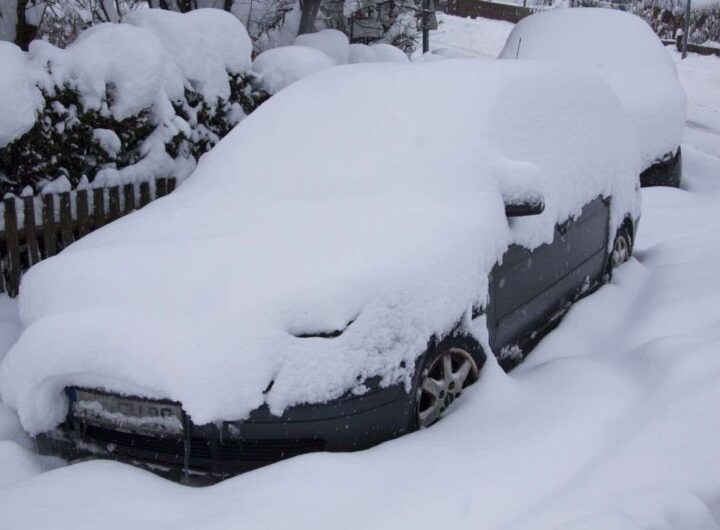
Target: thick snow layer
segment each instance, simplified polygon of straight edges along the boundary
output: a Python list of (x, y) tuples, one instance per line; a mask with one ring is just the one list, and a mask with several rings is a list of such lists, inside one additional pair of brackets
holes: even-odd
[[(95, 461), (69, 466), (0, 490), (0, 528), (71, 528), (79, 530), (176, 530), (256, 528), (283, 529), (472, 528), (487, 530), (641, 530), (714, 529), (719, 519), (720, 477), (718, 466), (720, 391), (717, 332), (720, 289), (715, 277), (720, 265), (720, 156), (700, 152), (720, 130), (705, 125), (702, 146), (688, 133), (683, 148), (687, 191), (657, 188), (644, 190), (643, 215), (635, 259), (617, 271), (612, 282), (573, 308), (560, 327), (540, 343), (521, 369), (504, 376), (490, 363), (479, 384), (468, 390), (446, 418), (432, 428), (357, 454), (310, 454), (241, 476), (210, 488), (185, 488), (122, 464)], [(720, 59), (709, 62), (691, 54), (678, 69), (692, 108), (720, 111), (719, 87)], [(0, 438), (20, 425), (7, 408), (0, 406)], [(11, 323), (13, 303), (0, 295), (0, 322), (5, 308)], [(14, 460), (0, 462), (0, 475), (4, 479)], [(15, 331), (3, 337), (0, 327), (0, 342), (12, 343)], [(494, 22), (477, 19), (479, 29)]]
[(675, 61), (679, 72), (682, 85), (688, 97), (687, 128), (685, 134), (685, 141), (709, 154), (720, 158), (720, 58), (713, 56), (706, 56), (690, 54), (685, 59), (681, 59), (681, 54), (672, 47), (667, 47)]
[(383, 62), (400, 62), (398, 63), (408, 62), (408, 57), (402, 50), (392, 45), (384, 43), (376, 43), (369, 46), (375, 52), (378, 61)]
[(296, 37), (294, 44), (300, 46), (304, 46), (316, 49), (324, 53), (335, 61), (337, 65), (348, 63), (349, 49), (350, 51), (348, 37), (343, 33), (334, 29), (327, 29), (312, 33), (303, 34)]
[[(438, 29), (430, 32), (430, 51), (435, 55), (439, 55), (444, 58), (463, 56), (471, 56), (481, 58), (497, 58), (515, 24), (508, 22), (480, 18), (472, 19), (449, 15), (437, 12)], [(415, 57), (420, 56), (422, 52), (421, 48), (415, 51)]]
[(10, 43), (0, 41), (0, 63), (2, 70), (0, 77), (0, 148), (4, 147), (11, 141), (28, 131), (35, 122), (36, 116), (40, 101), (39, 91), (32, 85), (29, 79), (25, 57), (20, 48)]
[(336, 62), (324, 53), (316, 49), (303, 46), (285, 46), (268, 50), (257, 56), (253, 62), (252, 71), (259, 75), (263, 88), (271, 94), (275, 94), (289, 85), (314, 73), (336, 66)]
[(219, 9), (200, 9), (183, 14), (161, 9), (143, 9), (131, 12), (122, 19), (125, 24), (137, 26), (156, 36), (161, 42), (171, 60), (166, 60), (165, 77), (165, 89), (171, 98), (181, 97), (187, 81), (193, 90), (203, 95), (206, 101), (213, 102), (218, 98), (227, 99), (231, 93), (227, 73), (240, 73), (249, 70), (251, 62), (252, 44), (245, 28), (234, 15)]
[(636, 127), (640, 145), (643, 167), (647, 167), (668, 153), (674, 152), (682, 141), (686, 112), (686, 98), (678, 79), (675, 67), (660, 41), (646, 22), (634, 15), (619, 10), (598, 8), (579, 8), (546, 11), (525, 18), (515, 26), (499, 56), (505, 59), (537, 59), (553, 61), (577, 67), (586, 67), (598, 73), (615, 91), (630, 115)]
[(558, 329), (542, 341), (520, 369), (505, 375), (491, 359), (485, 367), (478, 384), (467, 390), (442, 421), (428, 429), (359, 453), (307, 455), (252, 472), (208, 488), (187, 488), (119, 463), (99, 461), (81, 463), (39, 475), (0, 490), (0, 524), (8, 528), (71, 528), (79, 530), (191, 530), (208, 527), (226, 530), (237, 528), (298, 529), (338, 528), (359, 530), (383, 528), (517, 530), (667, 530), (716, 528), (720, 483), (718, 411), (720, 407), (719, 317), (720, 287), (715, 279), (720, 263), (720, 205), (719, 158), (703, 173), (694, 172), (694, 151), (686, 146), (689, 182), (705, 185), (703, 193), (657, 188), (644, 190), (644, 210), (635, 259), (615, 272), (613, 282), (573, 307)]
[[(48, 77), (53, 81), (44, 88), (51, 90), (68, 82), (75, 83), (80, 93), (85, 106), (92, 109), (101, 110), (108, 89), (112, 97), (111, 111), (116, 120), (121, 120), (152, 106), (156, 101), (163, 87), (163, 75), (166, 59), (161, 43), (151, 34), (129, 25), (108, 23), (94, 26), (83, 32), (76, 42), (65, 49), (60, 49), (44, 41), (38, 40), (31, 42), (29, 55), (36, 68), (45, 71), (45, 65), (50, 65)], [(39, 75), (41, 86), (43, 77)]]
[[(616, 226), (627, 213), (638, 215), (636, 150), (631, 129), (612, 91), (594, 75), (547, 64), (450, 60), (436, 63), (345, 65), (307, 78), (272, 97), (201, 160), (195, 173), (175, 193), (82, 239), (59, 256), (41, 262), (24, 277), (20, 302), (22, 319), (27, 328), (0, 367), (3, 400), (18, 411), (24, 427), (34, 434), (60, 423), (65, 412), (62, 389), (75, 383), (178, 399), (196, 423), (243, 417), (266, 401), (276, 414), (292, 404), (333, 399), (368, 377), (380, 376), (385, 384), (407, 381), (431, 334), (449, 331), (470, 307), (485, 301), (488, 271), (512, 241), (533, 247), (552, 239), (555, 223), (579, 213), (581, 206), (600, 194), (613, 196), (612, 218)], [(501, 196), (517, 196), (518, 190), (542, 192), (547, 206), (543, 215), (507, 222)], [(341, 329), (352, 322), (344, 333), (333, 340), (295, 338), (294, 333)], [(436, 102), (432, 112), (417, 112), (430, 99)]]
[(361, 63), (378, 62), (377, 52), (369, 46), (365, 44), (354, 43), (349, 46), (349, 53), (347, 62), (352, 64)]

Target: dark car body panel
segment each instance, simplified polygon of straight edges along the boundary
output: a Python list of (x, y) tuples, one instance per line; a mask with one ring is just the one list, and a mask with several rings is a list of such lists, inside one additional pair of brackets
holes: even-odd
[[(411, 395), (403, 384), (381, 389), (378, 380), (368, 383), (370, 391), (362, 395), (349, 394), (328, 403), (301, 405), (289, 408), (280, 416), (273, 415), (266, 405), (252, 412), (247, 419), (196, 426), (183, 411), (184, 434), (180, 436), (149, 436), (90, 424), (72, 414), (77, 389), (67, 389), (71, 412), (61, 427), (37, 437), (38, 448), (45, 454), (57, 454), (69, 459), (106, 457), (141, 465), (163, 475), (197, 483), (213, 481), (290, 457), (314, 451), (346, 451), (364, 449), (413, 430)], [(601, 285), (606, 277), (609, 240), (609, 200), (599, 197), (585, 205), (578, 217), (556, 227), (553, 242), (532, 250), (512, 245), (490, 274), (489, 303), (480, 313), (485, 313), (492, 347), (504, 369), (509, 370), (521, 361), (544, 335), (555, 326), (573, 302)], [(453, 339), (473, 355), (480, 366), (486, 356), (478, 342), (459, 329)], [(439, 347), (438, 339), (431, 336), (425, 356)], [(416, 367), (422, 366), (424, 355), (416, 363)], [(136, 395), (124, 398), (145, 399)]]
[(640, 182), (642, 187), (664, 186), (679, 187), (681, 182), (682, 172), (682, 158), (681, 147), (674, 153), (669, 153), (640, 173)]

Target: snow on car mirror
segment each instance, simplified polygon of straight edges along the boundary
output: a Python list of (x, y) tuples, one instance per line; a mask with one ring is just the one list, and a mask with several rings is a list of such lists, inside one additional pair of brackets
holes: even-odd
[(294, 337), (299, 338), (334, 338), (338, 337), (344, 333), (350, 325), (354, 323), (357, 317), (351, 320), (340, 329), (325, 330), (295, 331), (290, 332)]
[(514, 202), (505, 202), (505, 213), (507, 217), (521, 217), (541, 214), (544, 210), (544, 201), (539, 197), (535, 197), (529, 200)]

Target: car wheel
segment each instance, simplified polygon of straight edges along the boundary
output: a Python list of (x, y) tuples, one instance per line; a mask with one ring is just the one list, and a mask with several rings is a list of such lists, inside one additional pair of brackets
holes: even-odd
[(632, 250), (632, 242), (630, 234), (627, 228), (623, 226), (619, 229), (614, 241), (611, 256), (611, 265), (613, 269), (626, 262), (630, 258)]
[(421, 429), (429, 427), (440, 419), (452, 403), (461, 396), (463, 390), (478, 379), (479, 369), (472, 355), (463, 348), (455, 347), (437, 348), (435, 353), (426, 359), (416, 385), (415, 397), (413, 411), (413, 419), (415, 428)]

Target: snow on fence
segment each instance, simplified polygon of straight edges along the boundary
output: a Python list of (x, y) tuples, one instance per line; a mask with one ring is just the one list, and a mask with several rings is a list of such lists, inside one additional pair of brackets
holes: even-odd
[(81, 237), (173, 191), (176, 186), (176, 178), (158, 178), (153, 181), (105, 188), (82, 189), (59, 193), (49, 193), (31, 196), (5, 198), (0, 205), (0, 292), (5, 292), (12, 297), (17, 296), (22, 273), (43, 259), (53, 256)]

